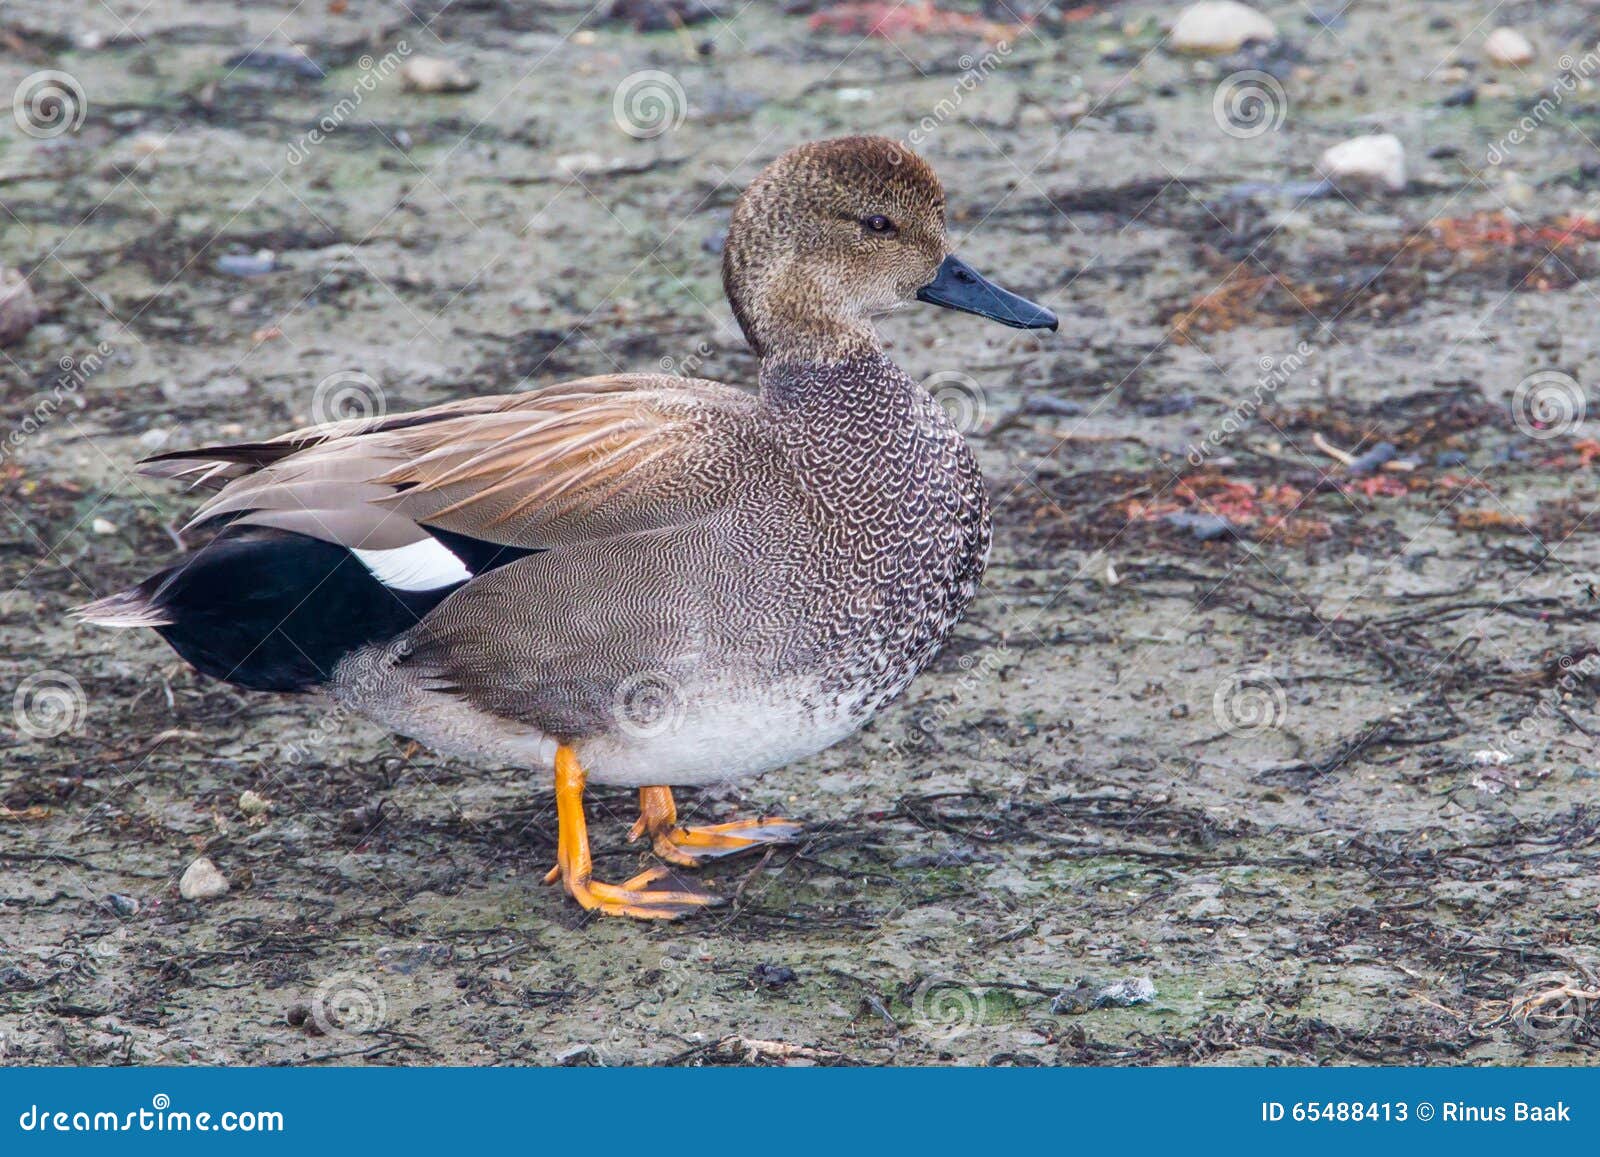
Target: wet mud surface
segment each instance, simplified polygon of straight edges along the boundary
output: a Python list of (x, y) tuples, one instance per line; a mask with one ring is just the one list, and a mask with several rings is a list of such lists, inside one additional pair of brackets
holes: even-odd
[[(27, 274), (44, 316), (0, 361), (8, 437), (0, 466), (0, 1060), (9, 1064), (938, 1064), (1592, 1063), (1600, 1040), (1600, 703), (1595, 397), (1600, 89), (1577, 83), (1556, 109), (1535, 110), (1594, 45), (1581, 4), (1505, 8), (1542, 50), (1524, 69), (1489, 64), (1475, 5), (1264, 5), (1281, 31), (1275, 44), (1197, 63), (1162, 46), (1167, 5), (1051, 6), (1021, 29), (998, 10), (872, 36), (826, 6), (728, 5), (721, 18), (648, 33), (575, 3), (227, 5), (200, 1), (72, 7), (21, 0), (0, 12), (0, 89), (56, 69), (80, 84), (88, 112), (75, 132), (0, 135), (0, 261)], [(717, 250), (733, 197), (764, 162), (799, 140), (862, 130), (913, 140), (942, 174), (965, 259), (1062, 313), (1059, 335), (1021, 334), (924, 308), (885, 321), (893, 354), (951, 407), (980, 456), (996, 507), (996, 550), (981, 598), (940, 662), (858, 737), (764, 779), (679, 796), (693, 819), (784, 813), (810, 825), (804, 842), (709, 869), (726, 907), (671, 927), (592, 919), (540, 882), (555, 850), (555, 811), (543, 776), (443, 759), (316, 702), (246, 694), (196, 676), (152, 638), (71, 625), (66, 609), (142, 576), (169, 555), (192, 499), (129, 468), (163, 446), (262, 435), (352, 407), (406, 408), (614, 370), (666, 369), (748, 383), (755, 369), (720, 298)], [(1319, 186), (1315, 162), (1327, 145), (1382, 130), (1405, 142), (1408, 187), (1382, 194)], [(1273, 78), (1284, 116), (1266, 131), (1225, 131), (1216, 93), (1241, 71)], [(634, 800), (600, 791), (590, 814), (601, 874), (620, 879), (652, 861), (624, 839)], [(477, 86), (459, 94), (406, 91), (400, 44), (469, 68)], [(641, 73), (665, 74), (666, 131), (619, 104), (619, 90)], [(183, 901), (177, 879), (202, 854), (230, 881), (220, 898)]]

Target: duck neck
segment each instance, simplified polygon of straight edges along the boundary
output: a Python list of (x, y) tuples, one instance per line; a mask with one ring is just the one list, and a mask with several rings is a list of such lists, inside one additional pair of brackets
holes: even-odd
[(773, 326), (770, 331), (751, 334), (751, 343), (760, 357), (762, 367), (790, 365), (831, 365), (855, 360), (876, 358), (882, 355), (881, 342), (874, 327), (867, 321), (851, 321), (834, 318), (801, 318), (789, 317), (781, 327)]

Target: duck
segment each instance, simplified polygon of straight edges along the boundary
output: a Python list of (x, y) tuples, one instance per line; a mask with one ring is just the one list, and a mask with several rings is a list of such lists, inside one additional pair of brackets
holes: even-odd
[[(771, 816), (696, 827), (680, 824), (672, 788), (734, 781), (789, 765), (844, 740), (900, 694), (938, 653), (976, 594), (991, 548), (991, 509), (976, 459), (941, 404), (887, 356), (875, 320), (916, 302), (974, 314), (1014, 328), (1057, 330), (1055, 313), (984, 278), (951, 251), (943, 187), (931, 166), (900, 142), (858, 135), (802, 144), (775, 157), (735, 201), (722, 254), (723, 291), (758, 365), (754, 389), (661, 373), (618, 373), (302, 428), (261, 440), (160, 453), (140, 463), (143, 472), (212, 491), (184, 530), (205, 544), (135, 586), (76, 608), (77, 619), (106, 627), (153, 629), (197, 671), (247, 690), (322, 697), (436, 751), (552, 777), (557, 815), (557, 862), (545, 878), (590, 912), (647, 919), (677, 919), (720, 901), (677, 870), (801, 836), (801, 824)], [(639, 814), (629, 839), (647, 839), (661, 863), (615, 885), (595, 879), (583, 805), (588, 784), (638, 788)]]

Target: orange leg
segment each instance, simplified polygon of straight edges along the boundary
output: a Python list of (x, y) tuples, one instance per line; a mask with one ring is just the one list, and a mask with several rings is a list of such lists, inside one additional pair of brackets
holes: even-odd
[(560, 880), (569, 894), (585, 909), (646, 919), (673, 919), (720, 901), (717, 897), (697, 891), (665, 890), (649, 891), (649, 886), (670, 876), (668, 869), (656, 868), (639, 874), (619, 886), (594, 882), (583, 801), (586, 776), (570, 746), (560, 745), (555, 756), (555, 789), (558, 817), (558, 842), (557, 865), (545, 878), (546, 884)]
[(708, 860), (738, 853), (757, 846), (793, 842), (803, 830), (799, 824), (783, 819), (767, 818), (718, 824), (699, 828), (686, 828), (678, 824), (676, 808), (670, 787), (659, 786), (640, 789), (640, 816), (628, 834), (631, 841), (649, 834), (655, 853), (670, 863), (682, 866), (695, 866)]

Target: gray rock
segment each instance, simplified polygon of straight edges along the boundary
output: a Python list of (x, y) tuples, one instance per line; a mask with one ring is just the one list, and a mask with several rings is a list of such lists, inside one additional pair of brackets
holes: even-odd
[(1096, 1008), (1113, 1007), (1128, 1007), (1153, 1001), (1158, 993), (1150, 978), (1140, 977), (1121, 980), (1106, 986), (1096, 993), (1090, 1006)]

